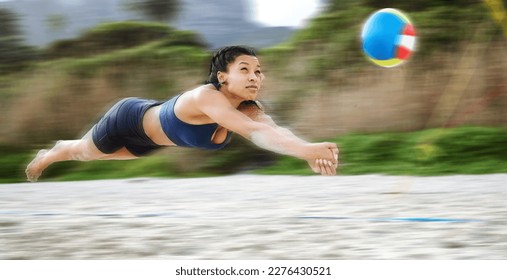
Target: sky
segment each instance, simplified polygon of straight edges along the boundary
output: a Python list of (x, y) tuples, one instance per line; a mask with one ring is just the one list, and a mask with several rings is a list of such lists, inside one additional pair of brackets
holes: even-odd
[(254, 20), (268, 26), (291, 26), (300, 27), (304, 25), (306, 21), (316, 15), (322, 7), (319, 0), (250, 0), (253, 4)]
[[(267, 26), (289, 26), (300, 27), (304, 25), (306, 21), (316, 15), (322, 7), (321, 0), (250, 0), (253, 5), (254, 19), (255, 21)], [(7, 1), (17, 1), (15, 0), (0, 0), (0, 2)]]

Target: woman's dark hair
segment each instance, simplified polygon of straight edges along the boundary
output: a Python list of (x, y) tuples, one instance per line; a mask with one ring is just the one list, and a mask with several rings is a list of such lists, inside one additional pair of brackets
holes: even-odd
[(210, 63), (209, 74), (208, 79), (205, 83), (211, 83), (218, 87), (220, 86), (217, 75), (219, 71), (223, 72), (227, 72), (227, 66), (235, 60), (238, 56), (243, 55), (257, 56), (255, 50), (251, 48), (243, 46), (229, 46), (218, 49), (213, 56)]

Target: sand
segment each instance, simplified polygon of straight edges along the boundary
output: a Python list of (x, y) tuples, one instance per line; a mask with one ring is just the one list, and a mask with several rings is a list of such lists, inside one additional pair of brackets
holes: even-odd
[(507, 174), (474, 176), (408, 177), (374, 175), (325, 177), (321, 176), (272, 176), (240, 175), (206, 178), (181, 179), (147, 178), (69, 182), (48, 182), (13, 184), (0, 184), (0, 259), (54, 259), (58, 260), (77, 259), (160, 259), (164, 260), (237, 259), (275, 259), (398, 260), (507, 259)]

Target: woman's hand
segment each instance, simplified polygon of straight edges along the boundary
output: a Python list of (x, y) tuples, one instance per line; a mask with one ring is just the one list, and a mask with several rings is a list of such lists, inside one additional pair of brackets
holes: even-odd
[(335, 143), (330, 143), (326, 142), (324, 143), (312, 144), (316, 150), (314, 156), (306, 159), (308, 163), (311, 168), (315, 173), (319, 173), (322, 175), (326, 175), (328, 176), (336, 174), (336, 170), (338, 166), (338, 155), (339, 151)]
[(316, 173), (319, 173), (326, 176), (336, 175), (336, 170), (338, 166), (338, 163), (334, 163), (334, 164), (329, 161), (321, 159), (316, 159), (314, 163), (315, 164), (310, 164), (311, 169)]

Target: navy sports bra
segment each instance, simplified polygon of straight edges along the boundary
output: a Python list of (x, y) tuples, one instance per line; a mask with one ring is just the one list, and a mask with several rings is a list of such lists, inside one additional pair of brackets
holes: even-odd
[(193, 147), (210, 150), (216, 150), (221, 149), (229, 143), (232, 134), (229, 130), (227, 137), (224, 142), (220, 144), (215, 144), (210, 140), (218, 127), (217, 123), (204, 124), (198, 125), (189, 124), (180, 120), (175, 114), (174, 109), (175, 104), (180, 95), (177, 95), (161, 105), (160, 116), (161, 125), (164, 132), (170, 140), (178, 146), (187, 147)]

